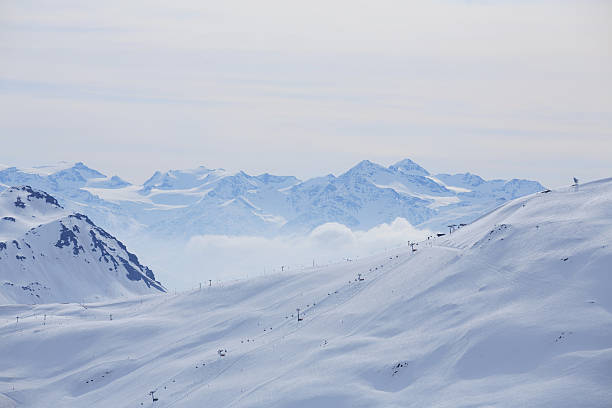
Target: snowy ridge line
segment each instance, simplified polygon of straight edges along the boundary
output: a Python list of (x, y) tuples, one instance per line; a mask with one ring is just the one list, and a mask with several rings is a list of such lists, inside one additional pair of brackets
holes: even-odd
[[(479, 216), (472, 221), (466, 224), (473, 224), (483, 219), (502, 208), (509, 206), (515, 206), (519, 204), (525, 204), (541, 197), (543, 197), (545, 192), (548, 191), (547, 194), (556, 193), (565, 193), (578, 191), (575, 185), (567, 185), (555, 188), (547, 189), (529, 194), (509, 202), (504, 203)], [(612, 177), (592, 181), (581, 184), (577, 187), (589, 187), (596, 186), (603, 183), (607, 183), (612, 181)]]
[(510, 206), (516, 205), (519, 200), (525, 200), (523, 201), (531, 200), (535, 198), (539, 197), (542, 191), (530, 194), (509, 202), (504, 203), (490, 210), (476, 218), (472, 221), (466, 224), (470, 225), (475, 223), (485, 218), (501, 209), (505, 207)]

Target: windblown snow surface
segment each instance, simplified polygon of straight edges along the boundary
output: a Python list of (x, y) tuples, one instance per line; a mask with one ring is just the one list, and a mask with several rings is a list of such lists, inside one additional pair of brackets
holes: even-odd
[[(612, 395), (612, 178), (572, 188), (533, 194), (510, 202), (451, 235), (420, 243), (414, 253), (407, 248), (356, 261), (214, 286), (176, 295), (152, 295), (119, 302), (88, 304), (9, 305), (0, 307), (0, 406), (49, 407), (348, 407), (611, 407)], [(296, 308), (301, 308), (302, 322), (296, 320)]]

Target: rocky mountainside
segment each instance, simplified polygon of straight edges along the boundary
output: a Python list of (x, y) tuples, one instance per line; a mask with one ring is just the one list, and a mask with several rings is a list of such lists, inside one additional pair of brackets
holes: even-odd
[(141, 265), (136, 255), (128, 251), (124, 244), (95, 224), (85, 215), (66, 211), (53, 196), (28, 186), (8, 188), (0, 194), (0, 303), (41, 303), (91, 300), (143, 294), (165, 292), (165, 288), (156, 280), (154, 274), (148, 267)]

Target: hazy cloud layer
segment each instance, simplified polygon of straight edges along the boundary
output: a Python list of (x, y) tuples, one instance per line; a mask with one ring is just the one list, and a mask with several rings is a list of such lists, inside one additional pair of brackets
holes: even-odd
[(251, 173), (268, 171), (305, 177), (341, 171), (365, 157), (386, 164), (408, 156), (434, 171), (470, 170), (486, 177), (534, 178), (552, 186), (565, 183), (573, 174), (584, 179), (609, 176), (612, 172), (612, 78), (612, 7), (610, 1), (311, 1), (307, 2), (267, 1), (108, 1), (104, 3), (69, 1), (21, 1), (0, 3), (0, 97), (2, 145), (0, 164), (29, 165), (58, 160), (82, 160), (140, 183), (156, 169), (208, 166), (245, 169)]
[[(268, 273), (281, 272), (283, 265), (286, 271), (312, 266), (313, 261), (318, 265), (325, 265), (331, 262), (340, 262), (360, 256), (365, 256), (401, 246), (406, 246), (409, 240), (415, 241), (426, 238), (431, 232), (424, 230), (417, 230), (404, 218), (398, 218), (390, 224), (383, 224), (366, 231), (352, 231), (345, 226), (337, 223), (329, 223), (319, 226), (306, 236), (268, 238), (262, 237), (246, 236), (205, 235), (191, 238), (188, 245), (165, 250), (165, 256), (171, 253), (171, 258), (159, 258), (154, 261), (161, 266), (156, 272), (162, 282), (170, 282), (180, 289), (195, 287), (200, 282), (207, 282), (208, 279), (225, 281)], [(154, 259), (156, 255), (152, 254), (146, 258)]]

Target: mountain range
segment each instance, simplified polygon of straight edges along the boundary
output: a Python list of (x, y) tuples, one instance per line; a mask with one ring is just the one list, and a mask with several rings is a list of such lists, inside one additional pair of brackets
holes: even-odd
[(108, 176), (79, 162), (29, 168), (0, 167), (0, 190), (23, 184), (51, 193), (68, 210), (87, 214), (97, 225), (127, 236), (146, 234), (152, 236), (185, 239), (195, 235), (210, 234), (274, 236), (307, 233), (322, 224), (333, 222), (342, 224), (354, 230), (365, 230), (400, 217), (421, 229), (445, 230), (448, 224), (467, 223), (509, 200), (545, 189), (539, 182), (527, 180), (486, 180), (471, 173), (447, 174), (433, 174), (408, 158), (387, 167), (365, 160), (338, 176), (332, 174), (303, 181), (293, 176), (275, 176), (267, 173), (253, 176), (241, 171), (233, 173), (222, 169), (210, 169), (203, 166), (188, 170), (157, 171), (142, 184), (133, 184), (117, 176)]

